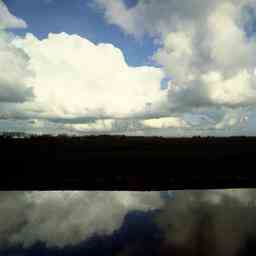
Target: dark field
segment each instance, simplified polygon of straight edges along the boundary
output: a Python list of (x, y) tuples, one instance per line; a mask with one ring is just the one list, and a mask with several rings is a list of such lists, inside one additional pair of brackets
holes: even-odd
[(6, 165), (2, 172), (2, 177), (0, 184), (2, 188), (18, 188), (22, 189), (29, 188), (33, 189), (56, 188), (100, 189), (137, 190), (152, 190), (203, 188), (256, 187), (255, 161), (256, 157), (256, 137), (204, 138), (197, 137), (191, 138), (130, 137), (122, 136), (87, 136), (83, 137), (53, 136), (33, 136), (26, 138), (16, 138), (4, 135), (0, 137), (1, 159)]

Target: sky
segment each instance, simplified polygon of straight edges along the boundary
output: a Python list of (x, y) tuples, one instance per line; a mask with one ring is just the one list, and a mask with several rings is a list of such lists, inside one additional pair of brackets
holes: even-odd
[(33, 133), (108, 134), (117, 134), (155, 136), (210, 136), (255, 135), (256, 121), (256, 81), (255, 62), (256, 44), (255, 40), (256, 24), (256, 5), (253, 0), (204, 0), (179, 1), (169, 0), (74, 0), (1, 0), (0, 5), (0, 131), (15, 131)]

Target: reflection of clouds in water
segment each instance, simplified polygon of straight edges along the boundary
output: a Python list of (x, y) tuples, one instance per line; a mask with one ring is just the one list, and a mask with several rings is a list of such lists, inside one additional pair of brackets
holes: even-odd
[(138, 192), (98, 191), (41, 191), (39, 192), (33, 191), (31, 192), (0, 192), (0, 247), (5, 244), (10, 245), (15, 245), (20, 244), (25, 247), (29, 247), (38, 242), (44, 243), (49, 247), (55, 246), (62, 247), (69, 245), (76, 245), (96, 234), (101, 235), (110, 235), (120, 228), (127, 213), (134, 210), (147, 212), (148, 211), (161, 208), (163, 204), (159, 192)]
[[(169, 191), (164, 194), (169, 195), (175, 195), (175, 200), (165, 200), (165, 206), (161, 210), (156, 218), (156, 221), (165, 233), (165, 243), (167, 255), (209, 255), (213, 256), (218, 255), (224, 256), (244, 255), (243, 251), (247, 250), (247, 243), (251, 238), (255, 244), (256, 232), (256, 204), (255, 206), (256, 193), (256, 189), (228, 189), (224, 190), (197, 190), (175, 191), (175, 193)], [(255, 253), (251, 253), (248, 255), (255, 255)], [(256, 249), (252, 248), (253, 252)]]
[(175, 199), (175, 195), (176, 195), (174, 191), (168, 191), (168, 195), (170, 199), (174, 200)]
[(161, 197), (166, 200), (175, 200), (175, 195), (176, 195), (175, 191), (162, 191), (161, 193)]

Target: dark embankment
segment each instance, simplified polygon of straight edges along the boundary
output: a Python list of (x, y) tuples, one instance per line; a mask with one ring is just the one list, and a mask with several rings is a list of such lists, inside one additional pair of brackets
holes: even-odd
[(129, 189), (134, 190), (154, 189), (158, 190), (192, 188), (256, 187), (255, 163), (256, 159), (256, 137), (212, 138), (214, 137), (202, 138), (198, 137), (190, 138), (129, 137), (121, 136), (94, 136), (76, 137), (60, 136), (54, 137), (45, 135), (14, 139), (10, 136), (0, 136), (1, 161), (5, 166), (1, 170), (2, 177), (0, 181), (1, 188), (34, 189), (74, 188), (83, 189)]

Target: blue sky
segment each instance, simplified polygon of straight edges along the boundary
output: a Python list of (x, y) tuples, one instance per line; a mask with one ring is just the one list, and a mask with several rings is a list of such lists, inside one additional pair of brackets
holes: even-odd
[[(239, 6), (235, 0), (224, 2), (217, 0), (207, 0), (202, 4), (196, 0), (191, 0), (188, 8), (187, 1), (145, 0), (25, 0), (6, 0), (0, 6), (0, 26), (7, 30), (0, 35), (5, 35), (10, 32), (17, 36), (12, 38), (11, 46), (6, 36), (0, 38), (1, 42), (4, 46), (0, 51), (7, 58), (0, 60), (0, 65), (10, 67), (0, 74), (0, 121), (9, 123), (0, 127), (9, 127), (10, 120), (14, 120), (16, 128), (19, 120), (23, 117), (23, 122), (28, 122), (33, 131), (56, 124), (51, 121), (56, 120), (63, 125), (63, 129), (86, 132), (132, 132), (146, 134), (173, 135), (173, 131), (178, 136), (223, 133), (227, 134), (248, 133), (255, 130), (256, 81), (255, 72), (256, 62), (255, 57), (256, 53), (255, 20), (256, 7), (251, 0), (244, 0)], [(89, 118), (95, 122), (86, 123)], [(78, 125), (77, 120), (83, 120)], [(24, 130), (29, 128), (24, 124)]]
[[(140, 40), (135, 39), (134, 37), (125, 33), (116, 25), (109, 25), (104, 18), (103, 12), (97, 9), (92, 7), (92, 1), (90, 0), (37, 0), (28, 0), (24, 1), (16, 0), (7, 0), (6, 4), (11, 12), (16, 16), (25, 20), (28, 25), (27, 29), (22, 30), (18, 29), (12, 31), (19, 35), (23, 35), (28, 32), (32, 33), (41, 39), (46, 38), (50, 32), (55, 33), (65, 32), (69, 34), (77, 34), (88, 39), (94, 43), (98, 43), (102, 42), (106, 43), (110, 43), (121, 49), (125, 55), (127, 63), (132, 66), (139, 66), (147, 64), (154, 65), (156, 64), (150, 58), (157, 48), (153, 41), (153, 39), (146, 35)], [(136, 0), (126, 0), (127, 7), (131, 7), (136, 4)]]

